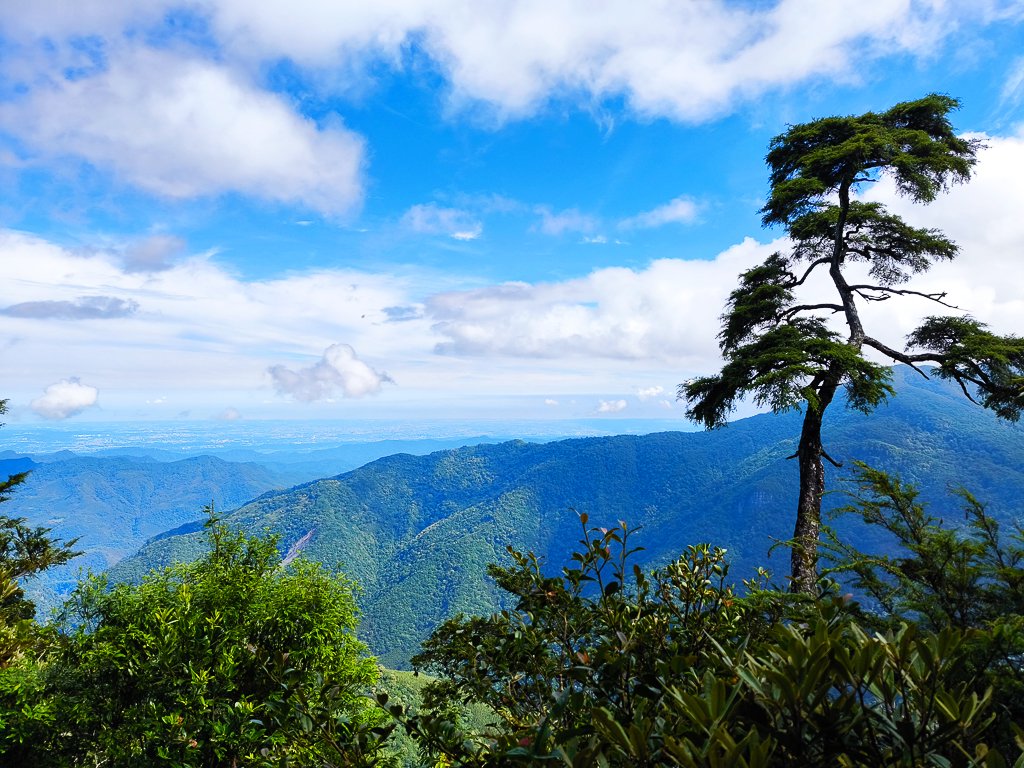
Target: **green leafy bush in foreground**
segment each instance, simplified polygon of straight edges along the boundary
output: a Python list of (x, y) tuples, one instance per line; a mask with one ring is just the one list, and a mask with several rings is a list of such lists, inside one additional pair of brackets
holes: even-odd
[(377, 728), (384, 716), (365, 696), (377, 678), (377, 666), (354, 635), (357, 615), (350, 583), (316, 564), (298, 561), (284, 568), (274, 540), (232, 533), (212, 519), (209, 525), (210, 553), (198, 562), (152, 573), (138, 586), (118, 585), (109, 591), (101, 578), (84, 580), (65, 607), (62, 626), (52, 632), (51, 647), (36, 662), (9, 669), (0, 678), (3, 720), (0, 741), (4, 764), (32, 766), (193, 766), (374, 765), (382, 761), (381, 744), (389, 729)]
[[(818, 596), (797, 596), (765, 588), (763, 573), (739, 597), (729, 585), (724, 551), (705, 546), (691, 547), (676, 561), (650, 575), (629, 566), (629, 530), (624, 526), (610, 530), (588, 529), (583, 515), (584, 536), (574, 564), (556, 577), (545, 576), (534, 556), (512, 551), (513, 567), (489, 569), (498, 584), (512, 596), (515, 608), (487, 617), (456, 618), (440, 627), (413, 662), (443, 678), (425, 691), (429, 712), (411, 716), (395, 705), (391, 710), (419, 742), (424, 755), (448, 765), (683, 766), (1004, 766), (1008, 755), (1019, 753), (1020, 733), (1008, 716), (1019, 709), (1020, 654), (1000, 653), (1005, 623), (1020, 627), (1020, 611), (997, 624), (945, 625), (918, 622), (914, 615), (867, 616), (864, 610), (826, 585)], [(496, 714), (489, 729), (464, 728), (449, 712), (452, 704), (483, 702)], [(1019, 557), (993, 540), (988, 552), (1009, 580), (1020, 578)], [(942, 596), (925, 581), (917, 581), (920, 602), (941, 601)], [(882, 491), (883, 474), (861, 476), (872, 490)], [(930, 565), (942, 572), (956, 564), (940, 559)], [(1016, 683), (997, 683), (1010, 666)], [(981, 576), (978, 588), (990, 589), (988, 576)], [(906, 565), (907, 579), (921, 572)], [(872, 567), (860, 558), (859, 573)], [(917, 553), (928, 561), (931, 550)]]

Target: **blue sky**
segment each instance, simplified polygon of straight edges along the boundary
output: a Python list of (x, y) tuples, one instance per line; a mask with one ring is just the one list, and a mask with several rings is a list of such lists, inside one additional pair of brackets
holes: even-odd
[[(679, 381), (717, 368), (717, 318), (737, 274), (780, 246), (780, 233), (761, 229), (757, 212), (766, 194), (765, 148), (787, 125), (826, 115), (861, 113), (939, 90), (964, 100), (954, 125), (987, 141), (973, 181), (926, 208), (911, 206), (883, 181), (867, 192), (918, 224), (942, 228), (962, 245), (962, 259), (923, 278), (998, 331), (1013, 332), (1024, 325), (1019, 262), (1024, 231), (1024, 2), (941, 2), (722, 2), (381, 0), (374, 3), (310, 0), (91, 1), (9, 0), (0, 10), (0, 342), (12, 420), (340, 418), (683, 418), (673, 393)], [(873, 322), (899, 338), (927, 308), (910, 303), (874, 308)]]

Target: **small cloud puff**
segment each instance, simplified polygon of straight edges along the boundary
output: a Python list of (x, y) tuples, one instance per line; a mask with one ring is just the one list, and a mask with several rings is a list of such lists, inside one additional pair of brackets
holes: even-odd
[(87, 408), (96, 406), (98, 398), (98, 390), (94, 387), (82, 384), (78, 378), (69, 378), (50, 385), (45, 390), (42, 396), (32, 401), (31, 408), (38, 415), (46, 419), (55, 420), (62, 420), (82, 412)]
[(581, 212), (575, 208), (568, 209), (557, 213), (547, 206), (536, 206), (534, 210), (542, 218), (536, 228), (544, 235), (560, 236), (568, 232), (590, 233), (598, 226), (595, 218)]
[(638, 389), (637, 395), (640, 400), (645, 400), (656, 397), (664, 393), (664, 388), (661, 386), (655, 386), (651, 387)]
[(228, 407), (221, 412), (216, 416), (217, 420), (226, 421), (236, 421), (241, 420), (242, 417), (240, 412), (235, 407)]
[(615, 413), (623, 411), (627, 406), (626, 400), (620, 399), (619, 400), (609, 401), (601, 400), (597, 408), (597, 413)]
[(618, 224), (621, 229), (642, 229), (655, 228), (671, 223), (678, 223), (685, 224), (694, 222), (699, 212), (698, 205), (684, 195), (675, 198), (667, 203), (623, 220)]
[(435, 235), (444, 235), (460, 241), (468, 241), (477, 239), (482, 235), (483, 225), (468, 212), (458, 209), (441, 207), (433, 203), (413, 205), (403, 216), (402, 224), (414, 232)]
[(275, 365), (268, 369), (277, 392), (303, 402), (330, 400), (339, 389), (343, 397), (358, 398), (379, 392), (384, 382), (394, 383), (387, 373), (376, 371), (357, 357), (353, 348), (346, 344), (334, 344), (326, 349), (322, 358), (314, 365), (295, 372), (283, 365)]
[(543, 401), (545, 405), (550, 407), (554, 407), (559, 405), (559, 400), (548, 398)]

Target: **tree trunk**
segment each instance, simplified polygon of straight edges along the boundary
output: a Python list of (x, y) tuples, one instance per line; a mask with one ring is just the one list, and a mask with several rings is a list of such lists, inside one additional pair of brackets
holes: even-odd
[(795, 593), (815, 594), (817, 580), (817, 552), (821, 523), (821, 508), (824, 485), (823, 447), (821, 437), (822, 419), (838, 388), (838, 376), (830, 373), (818, 391), (818, 402), (815, 407), (808, 403), (804, 418), (797, 454), (799, 465), (799, 494), (791, 557), (791, 581), (790, 590)]

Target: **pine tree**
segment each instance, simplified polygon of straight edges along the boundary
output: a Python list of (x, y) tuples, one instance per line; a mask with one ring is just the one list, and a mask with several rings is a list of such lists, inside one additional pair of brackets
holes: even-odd
[[(771, 195), (762, 210), (764, 225), (782, 225), (793, 244), (788, 254), (777, 253), (740, 276), (740, 285), (730, 294), (719, 338), (725, 365), (717, 375), (697, 378), (680, 385), (678, 394), (688, 402), (688, 417), (710, 429), (722, 426), (740, 398), (751, 394), (755, 403), (779, 411), (802, 408), (804, 416), (797, 452), (800, 480), (791, 567), (793, 591), (811, 592), (815, 589), (825, 460), (838, 464), (826, 451), (822, 440), (822, 418), (842, 387), (851, 406), (867, 413), (893, 393), (890, 368), (868, 358), (869, 354), (913, 366), (925, 377), (931, 374), (920, 364), (931, 363), (937, 376), (958, 382), (965, 394), (1006, 419), (1017, 421), (1024, 403), (1024, 339), (995, 335), (970, 316), (929, 316), (908, 338), (907, 352), (869, 334), (859, 312), (867, 303), (903, 297), (923, 298), (952, 310), (945, 293), (925, 293), (905, 285), (936, 262), (955, 259), (959, 247), (937, 230), (913, 227), (878, 204), (857, 199), (857, 191), (886, 175), (895, 181), (899, 193), (926, 204), (952, 184), (969, 180), (979, 143), (956, 135), (947, 115), (960, 105), (951, 97), (935, 94), (900, 104), (884, 112), (822, 119), (792, 127), (772, 140), (766, 160), (770, 170)], [(834, 295), (824, 303), (799, 303), (796, 294), (812, 275), (826, 271)], [(870, 283), (851, 282), (850, 264), (866, 264)], [(826, 318), (839, 318), (845, 326), (842, 334)]]

